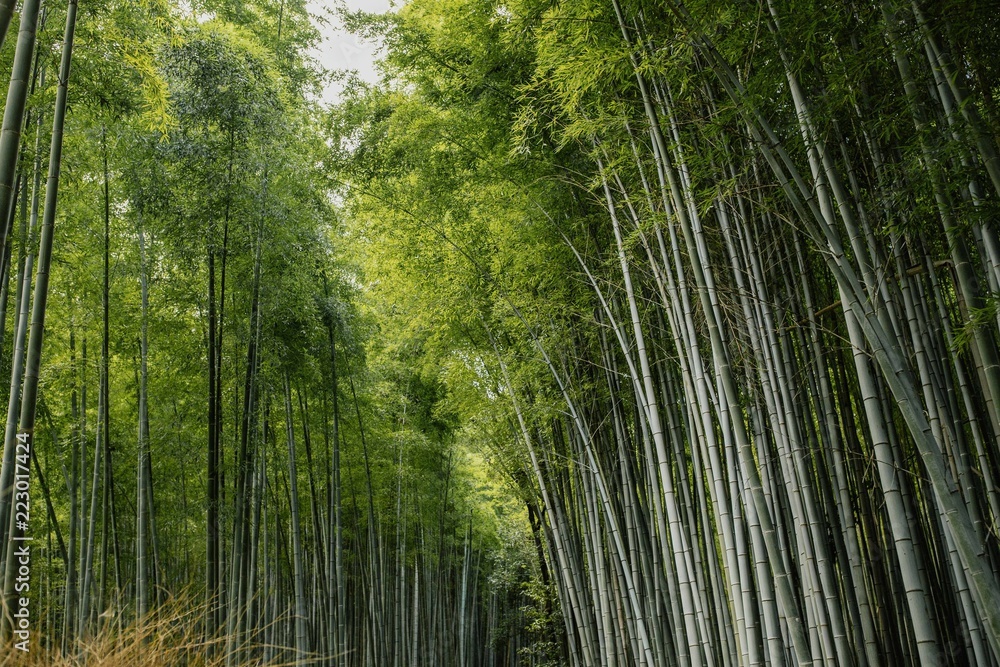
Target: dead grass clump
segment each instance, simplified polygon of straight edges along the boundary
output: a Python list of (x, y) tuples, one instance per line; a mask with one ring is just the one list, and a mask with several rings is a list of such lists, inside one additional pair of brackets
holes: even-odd
[(96, 667), (221, 667), (225, 660), (223, 639), (205, 640), (202, 630), (205, 608), (204, 603), (196, 604), (184, 597), (178, 597), (157, 608), (141, 621), (134, 621), (126, 625), (120, 619), (109, 615), (101, 618), (101, 629), (96, 635), (83, 639), (64, 656), (59, 649), (62, 637), (32, 637), (27, 653), (7, 646), (0, 661), (1, 667), (79, 667), (84, 665)]

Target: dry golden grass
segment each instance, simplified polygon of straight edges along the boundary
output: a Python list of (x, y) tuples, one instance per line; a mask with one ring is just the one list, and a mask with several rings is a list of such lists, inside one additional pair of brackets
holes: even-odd
[(74, 667), (83, 665), (107, 667), (171, 667), (175, 666), (204, 667), (221, 667), (225, 662), (223, 638), (206, 642), (201, 631), (201, 621), (204, 617), (204, 603), (196, 604), (182, 597), (170, 601), (152, 613), (141, 623), (133, 622), (125, 626), (114, 618), (103, 618), (103, 627), (98, 634), (83, 641), (66, 656), (59, 651), (60, 637), (55, 636), (44, 639), (34, 634), (27, 653), (5, 646), (5, 654), (0, 660), (0, 667)]

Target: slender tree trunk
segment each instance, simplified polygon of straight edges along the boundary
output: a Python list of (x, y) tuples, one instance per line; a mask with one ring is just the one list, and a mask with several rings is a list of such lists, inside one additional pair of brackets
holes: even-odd
[[(50, 152), (48, 178), (39, 247), (38, 265), (32, 311), (31, 333), (29, 337), (18, 432), (16, 441), (25, 445), (29, 454), (33, 447), (33, 441), (38, 383), (48, 288), (61, 159), (63, 130), (66, 108), (67, 92), (77, 8), (76, 0), (69, 0), (56, 97)], [(15, 597), (16, 559), (9, 556), (5, 565), (4, 596), (8, 613), (15, 608)], [(23, 521), (18, 520), (17, 512), (11, 512), (9, 538), (12, 544), (21, 542), (23, 548), (29, 548), (23, 543), (27, 533), (27, 518)], [(29, 479), (30, 470), (23, 470), (26, 487)], [(4, 640), (9, 635), (3, 632)]]
[(137, 536), (136, 541), (137, 615), (140, 620), (148, 613), (150, 607), (149, 583), (148, 543), (151, 537), (149, 527), (152, 505), (149, 501), (152, 495), (151, 482), (148, 472), (150, 465), (149, 454), (148, 375), (148, 307), (149, 307), (145, 234), (142, 218), (140, 213), (137, 222), (137, 229), (140, 259), (139, 269), (141, 300), (139, 389), (139, 420), (137, 482)]
[(284, 390), (285, 410), (288, 450), (288, 470), (290, 489), (291, 527), (293, 547), (294, 573), (294, 609), (295, 661), (296, 667), (305, 666), (306, 656), (309, 650), (306, 626), (307, 617), (304, 584), (303, 553), (299, 515), (295, 438), (290, 385), (287, 372), (284, 377)]
[(0, 47), (2, 47), (8, 32), (11, 21), (15, 8), (16, 0), (2, 0), (0, 3)]
[[(17, 42), (0, 132), (0, 213), (8, 211), (14, 195), (14, 188), (21, 133), (36, 38), (41, 0), (26, 0), (22, 4)], [(0, 5), (0, 45), (5, 36), (10, 22), (10, 14), (7, 10), (10, 0), (4, 0)], [(0, 249), (6, 245), (6, 228), (0, 230)]]

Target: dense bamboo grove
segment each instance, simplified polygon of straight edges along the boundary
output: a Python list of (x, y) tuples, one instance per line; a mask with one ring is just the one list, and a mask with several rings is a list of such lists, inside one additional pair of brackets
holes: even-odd
[(481, 471), (470, 432), (437, 375), (413, 365), (423, 343), (418, 337), (387, 339), (380, 332), (391, 318), (364, 295), (364, 269), (356, 260), (334, 206), (337, 177), (329, 162), (327, 109), (317, 101), (327, 75), (307, 56), (320, 34), (301, 2), (87, 3), (30, 0), (0, 3), (0, 28), (8, 31), (0, 62), (10, 81), (0, 137), (0, 199), (3, 258), (0, 298), (0, 347), (10, 382), (0, 493), (3, 664), (165, 663), (338, 665), (510, 665), (527, 645), (534, 601), (531, 544), (523, 507), (496, 495), (504, 480)]
[(996, 664), (1000, 654), (997, 325), (998, 247), (995, 217), (999, 191), (996, 8), (976, 2), (772, 3), (580, 1), (487, 3), (412, 1), (391, 21), (356, 16), (359, 27), (386, 33), (389, 85), (360, 92), (338, 117), (352, 214), (375, 242), (375, 262), (410, 277), (416, 300), (452, 329), (451, 353), (474, 359), (491, 404), (505, 406), (509, 441), (495, 454), (538, 512), (567, 637), (563, 658), (573, 665)]
[[(310, 56), (325, 23), (299, 0), (81, 3), (74, 0), (0, 0), (0, 67), (9, 83), (0, 131), (0, 364), (11, 377), (0, 480), (0, 578), (3, 582), (0, 662), (37, 664), (140, 663), (370, 667), (877, 665), (1000, 665), (1000, 107), (1000, 16), (987, 1), (769, 2), (593, 0), (411, 0), (383, 16), (337, 9), (336, 19), (382, 45), (379, 83), (323, 72)], [(333, 78), (344, 92), (336, 105), (316, 101)]]

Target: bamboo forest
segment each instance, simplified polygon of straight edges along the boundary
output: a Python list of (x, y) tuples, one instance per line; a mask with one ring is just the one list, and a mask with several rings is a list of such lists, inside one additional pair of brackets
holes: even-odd
[[(1000, 7), (995, 0), (392, 0), (0, 0), (0, 86), (7, 83), (0, 127), (0, 374), (7, 404), (0, 472), (0, 667), (166, 666), (465, 667), (1000, 667)], [(339, 66), (322, 59), (323, 48), (346, 54)]]

